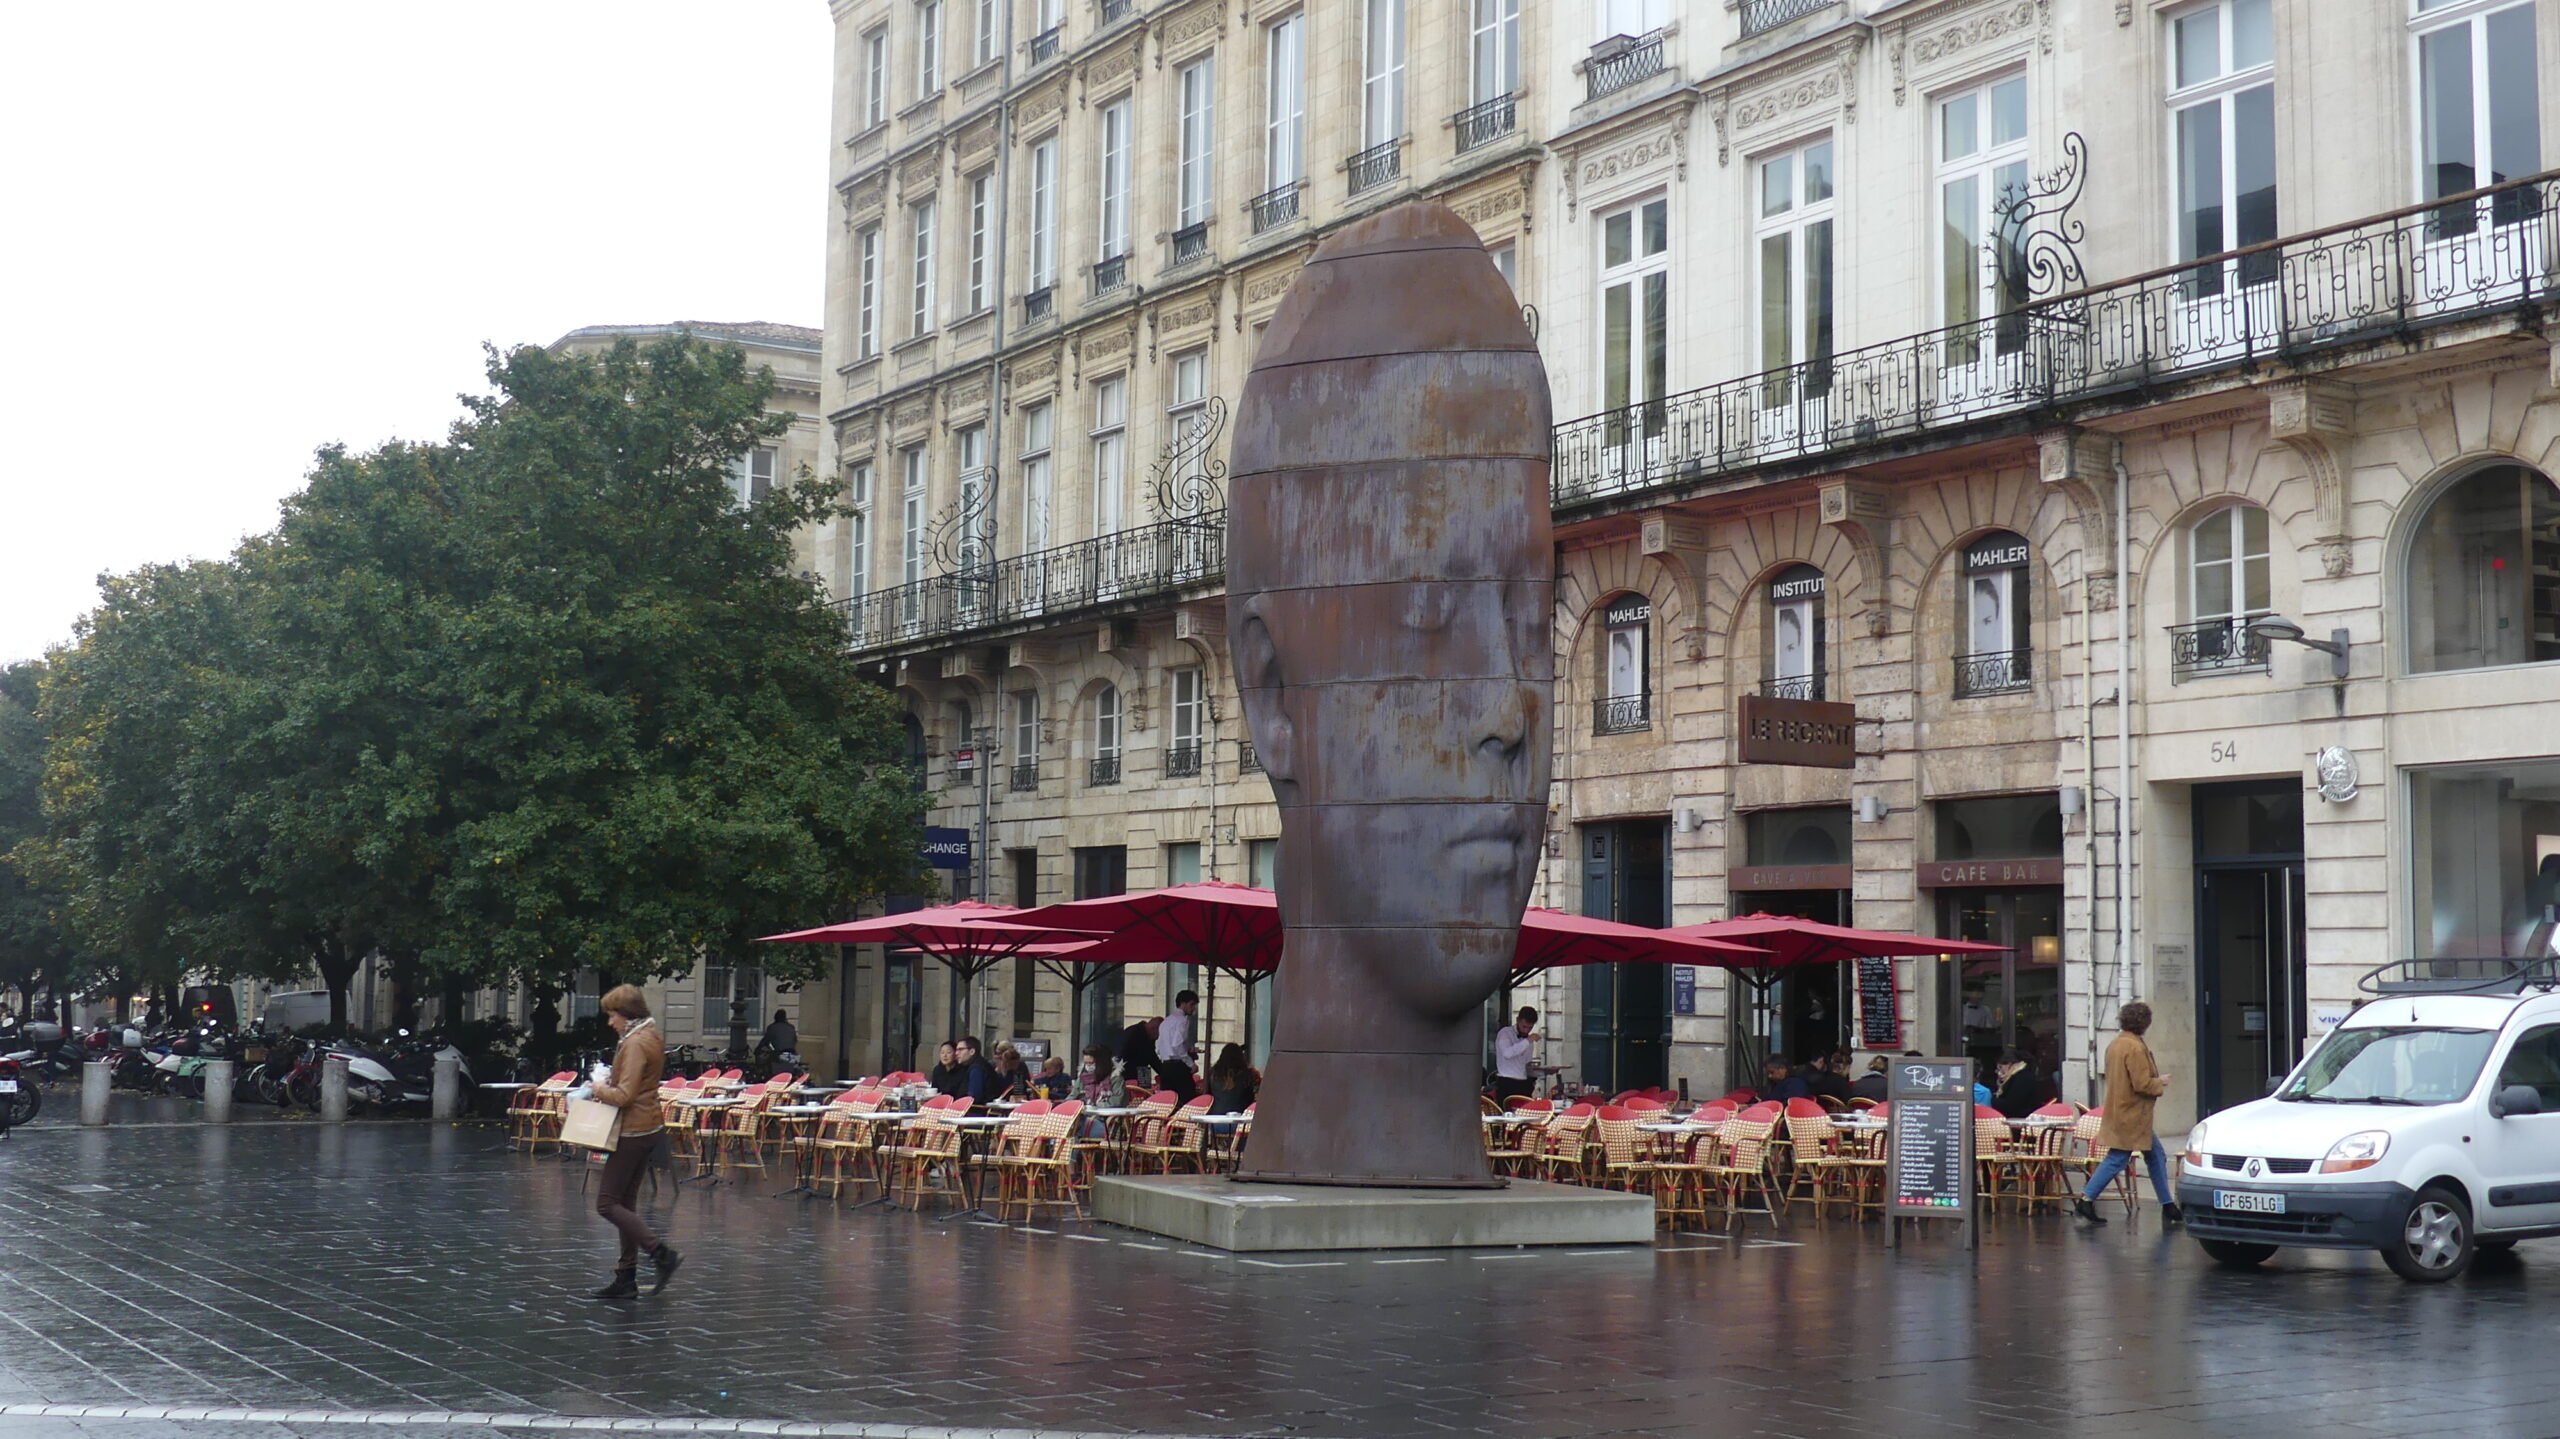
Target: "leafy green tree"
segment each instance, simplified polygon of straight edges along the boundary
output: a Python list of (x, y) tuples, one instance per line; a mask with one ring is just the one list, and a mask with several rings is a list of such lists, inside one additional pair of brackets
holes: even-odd
[(18, 989), (22, 1004), (31, 1004), (40, 985), (57, 998), (77, 979), (78, 952), (60, 926), (64, 896), (37, 881), (22, 862), (11, 858), (19, 846), (38, 840), (44, 829), (41, 794), (46, 748), (44, 730), (36, 712), (43, 664), (33, 661), (0, 667), (0, 985)]

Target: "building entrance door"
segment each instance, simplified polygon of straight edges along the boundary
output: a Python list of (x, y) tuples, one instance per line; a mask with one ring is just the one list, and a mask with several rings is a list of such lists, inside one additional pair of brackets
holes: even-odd
[[(1669, 966), (1652, 964), (1605, 964), (1582, 966), (1583, 1004), (1579, 1082), (1609, 1093), (1664, 1084), (1667, 1078), (1671, 1007)], [(1583, 914), (1660, 929), (1669, 919), (1669, 825), (1667, 819), (1645, 819), (1584, 826)]]
[(2301, 792), (2297, 782), (2201, 787), (2196, 791), (2198, 1112), (2202, 1115), (2261, 1096), (2298, 1061), (2306, 1027)]
[(892, 952), (884, 956), (882, 1073), (913, 1070), (920, 1024), (921, 998), (917, 956)]
[(2015, 1050), (2047, 1075), (2060, 1071), (2062, 1000), (2060, 949), (2062, 890), (2042, 886), (2024, 889), (1943, 889), (1939, 892), (1941, 936), (2007, 946), (2006, 954), (1979, 954), (1941, 961), (1947, 970), (1960, 972), (1955, 1004), (1943, 1010), (1955, 1032), (1941, 1039), (1986, 1068), (2005, 1051)]

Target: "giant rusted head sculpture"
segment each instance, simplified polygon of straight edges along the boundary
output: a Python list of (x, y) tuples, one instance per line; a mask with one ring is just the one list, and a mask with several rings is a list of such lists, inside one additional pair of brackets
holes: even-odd
[(1548, 492), (1551, 412), (1543, 366), (1511, 292), (1470, 228), (1439, 203), (1409, 203), (1340, 231), (1306, 264), (1270, 325), (1240, 403), (1230, 485), (1228, 621), (1245, 711), (1284, 820), (1276, 888), (1287, 942), (1268, 1077), (1241, 1177), (1279, 1183), (1490, 1185), (1473, 1097), (1481, 1078), (1480, 1007), (1506, 974), (1542, 846), (1551, 746), (1553, 560)]

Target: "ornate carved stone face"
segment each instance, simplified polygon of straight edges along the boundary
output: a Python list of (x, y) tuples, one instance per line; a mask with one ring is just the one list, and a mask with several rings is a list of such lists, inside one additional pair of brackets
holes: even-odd
[[(1506, 973), (1543, 842), (1551, 738), (1553, 558), (1548, 496), (1550, 414), (1543, 370), (1514, 298), (1471, 231), (1442, 205), (1416, 203), (1376, 216), (1333, 237), (1301, 273), (1269, 329), (1240, 404), (1229, 504), (1229, 633), (1248, 723), (1284, 818), (1277, 887), (1287, 945), (1272, 1067), (1245, 1175), (1326, 1182), (1459, 1184), (1487, 1182), (1470, 1095), (1479, 1076), (1474, 1013)], [(1297, 1099), (1306, 1084), (1346, 1085), (1387, 1108), (1351, 1130)]]

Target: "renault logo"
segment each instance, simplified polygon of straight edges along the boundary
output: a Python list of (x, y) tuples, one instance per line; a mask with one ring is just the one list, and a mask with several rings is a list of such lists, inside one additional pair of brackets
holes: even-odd
[(2262, 1176), (2264, 1167), (2262, 1161), (2256, 1158), (2252, 1158), (2247, 1162), (2246, 1171), (2248, 1177), (2254, 1179)]

